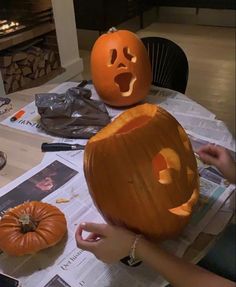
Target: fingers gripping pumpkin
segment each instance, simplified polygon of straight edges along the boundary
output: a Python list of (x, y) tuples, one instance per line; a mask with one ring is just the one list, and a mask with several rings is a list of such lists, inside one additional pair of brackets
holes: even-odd
[(67, 230), (66, 220), (64, 214), (56, 207), (46, 203), (33, 201), (31, 202), (27, 202), (8, 210), (4, 215), (0, 221), (0, 249), (10, 255), (19, 256), (27, 254), (32, 254), (56, 244), (63, 238)]
[(161, 108), (150, 104), (144, 104), (130, 109), (123, 113), (91, 139), (86, 146), (84, 160), (84, 170), (90, 193), (97, 207), (108, 222), (118, 225), (125, 226), (134, 231), (156, 239), (170, 238), (180, 233), (190, 218), (193, 207), (197, 201), (199, 192), (199, 181), (196, 162), (189, 139), (180, 124), (167, 112)]
[(152, 75), (151, 74), (151, 67), (148, 55), (145, 47), (140, 39), (133, 33), (126, 30), (122, 30), (118, 31), (113, 28), (108, 33), (104, 34), (98, 38), (93, 47), (91, 54), (91, 69), (93, 84), (98, 94), (104, 102), (112, 106), (128, 106), (139, 102), (144, 99), (147, 95), (150, 87)]

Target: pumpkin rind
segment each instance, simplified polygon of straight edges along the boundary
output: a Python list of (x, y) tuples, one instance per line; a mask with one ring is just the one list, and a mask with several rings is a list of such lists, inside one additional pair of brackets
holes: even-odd
[[(57, 244), (63, 237), (67, 231), (67, 226), (66, 219), (63, 213), (56, 207), (46, 203), (34, 201), (24, 203), (8, 210), (0, 220), (0, 249), (9, 255), (18, 256), (29, 254), (33, 254), (41, 250)], [(20, 220), (21, 216), (26, 214), (29, 215), (36, 225), (36, 229), (25, 233), (22, 232)]]
[(93, 84), (99, 96), (106, 104), (117, 107), (133, 105), (144, 99), (147, 95), (150, 87), (152, 76), (150, 61), (145, 47), (140, 39), (132, 32), (125, 30), (117, 30), (101, 35), (96, 41), (91, 52), (91, 71)]
[(97, 207), (107, 222), (117, 225), (125, 226), (134, 231), (155, 239), (171, 238), (179, 234), (188, 222), (199, 195), (199, 181), (196, 160), (189, 140), (185, 132), (176, 119), (163, 109), (157, 106), (149, 104), (145, 104), (129, 109), (123, 113), (96, 135), (90, 139), (85, 149), (84, 162), (84, 171), (90, 193)]

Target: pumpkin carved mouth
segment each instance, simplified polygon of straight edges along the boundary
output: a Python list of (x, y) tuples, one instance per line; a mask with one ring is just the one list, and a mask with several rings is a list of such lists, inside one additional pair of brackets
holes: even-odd
[(123, 73), (121, 73), (116, 76), (114, 80), (116, 84), (119, 88), (122, 96), (125, 97), (127, 97), (131, 95), (133, 91), (134, 82), (136, 81), (136, 77), (134, 77), (131, 73), (127, 72)]

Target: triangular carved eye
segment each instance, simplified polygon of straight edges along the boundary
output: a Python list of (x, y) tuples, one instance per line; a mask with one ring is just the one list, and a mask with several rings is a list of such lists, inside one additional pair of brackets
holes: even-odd
[(133, 55), (128, 47), (124, 47), (123, 50), (124, 55), (126, 58), (127, 59), (132, 62), (135, 63), (137, 59), (134, 55)]
[(117, 50), (115, 49), (111, 49), (110, 52), (108, 64), (108, 66), (110, 66), (114, 64), (117, 58)]

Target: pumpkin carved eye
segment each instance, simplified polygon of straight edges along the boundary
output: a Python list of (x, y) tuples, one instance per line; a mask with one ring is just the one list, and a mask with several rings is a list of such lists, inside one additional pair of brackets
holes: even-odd
[(133, 55), (128, 47), (125, 47), (124, 46), (123, 51), (125, 58), (134, 63), (136, 62), (137, 58)]
[(164, 148), (157, 154), (155, 156), (152, 161), (153, 170), (156, 177), (161, 184), (169, 184), (172, 182), (172, 178), (171, 174), (173, 170), (180, 171), (181, 166), (179, 157), (176, 152), (172, 149), (168, 148)]
[(117, 58), (117, 50), (115, 49), (111, 49), (110, 52), (109, 61), (108, 62), (108, 66), (110, 66), (114, 64)]

